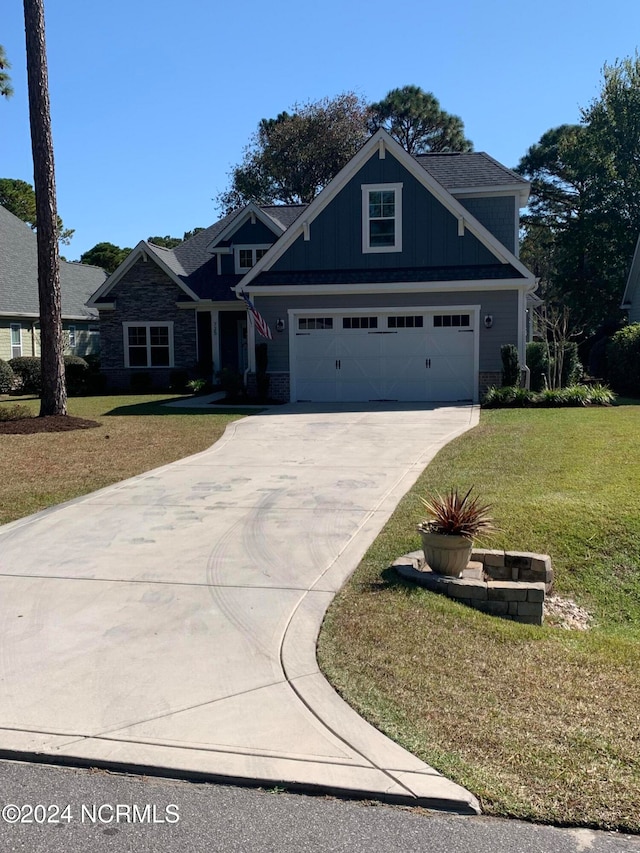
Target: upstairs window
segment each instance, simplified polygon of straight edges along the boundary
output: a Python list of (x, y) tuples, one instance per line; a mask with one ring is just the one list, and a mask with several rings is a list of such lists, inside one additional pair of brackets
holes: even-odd
[(362, 194), (363, 253), (397, 252), (402, 250), (402, 184), (383, 184), (379, 185), (362, 185)]
[(260, 246), (236, 248), (234, 253), (235, 257), (235, 273), (240, 274), (246, 272), (254, 266), (266, 253), (270, 247), (266, 245)]

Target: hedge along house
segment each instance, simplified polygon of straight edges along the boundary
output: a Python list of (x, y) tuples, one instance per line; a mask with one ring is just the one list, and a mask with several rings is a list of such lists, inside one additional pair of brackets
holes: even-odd
[(126, 385), (135, 371), (145, 370), (158, 385), (167, 384), (172, 369), (230, 368), (246, 372), (249, 389), (255, 386), (255, 331), (239, 295), (247, 293), (272, 330), (273, 339), (266, 343), (271, 396), (277, 399), (332, 402), (382, 400), (431, 401), (478, 400), (483, 387), (501, 382), (501, 345), (515, 343), (524, 365), (528, 298), (537, 285), (533, 276), (518, 260), (519, 211), (528, 199), (528, 182), (483, 153), (435, 154), (412, 157), (382, 129), (375, 134), (309, 206), (244, 207), (172, 250), (163, 250), (142, 241), (90, 301), (100, 311), (103, 340), (103, 365), (112, 384)]
[[(0, 359), (7, 361), (18, 356), (40, 356), (40, 336), (38, 282), (37, 237), (31, 228), (0, 205)], [(99, 267), (60, 261), (60, 278), (63, 334), (65, 339), (65, 354), (83, 356), (100, 353), (100, 342), (97, 311), (86, 304), (91, 295), (106, 279), (106, 272)]]

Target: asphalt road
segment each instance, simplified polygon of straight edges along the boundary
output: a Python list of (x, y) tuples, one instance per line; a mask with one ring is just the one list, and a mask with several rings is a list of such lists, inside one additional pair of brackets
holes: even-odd
[(0, 850), (4, 853), (19, 851), (55, 853), (130, 851), (137, 853), (268, 853), (396, 853), (564, 853), (640, 853), (640, 838), (585, 830), (561, 829), (482, 817), (465, 817), (398, 807), (212, 784), (204, 784), (5, 761), (0, 761)]

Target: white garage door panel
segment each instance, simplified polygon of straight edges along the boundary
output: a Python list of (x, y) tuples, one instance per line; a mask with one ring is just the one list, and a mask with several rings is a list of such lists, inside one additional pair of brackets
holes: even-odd
[(337, 380), (336, 372), (337, 344), (336, 338), (332, 330), (320, 330), (311, 332), (304, 332), (296, 335), (296, 349), (299, 354), (297, 359), (298, 373), (298, 399), (315, 400), (325, 402), (335, 401)]
[(469, 400), (474, 398), (475, 380), (474, 356), (475, 336), (472, 328), (434, 327), (432, 313), (423, 313), (423, 326), (416, 328), (388, 328), (388, 314), (371, 311), (368, 316), (378, 316), (378, 327), (373, 329), (343, 329), (343, 314), (333, 314), (333, 328), (312, 330), (294, 335), (295, 399), (325, 402), (351, 402), (381, 400), (416, 401), (446, 401)]
[(353, 401), (360, 402), (380, 398), (382, 377), (382, 359), (381, 336), (372, 330), (357, 330), (351, 329), (343, 330), (339, 328), (337, 333), (339, 366), (338, 373), (338, 401), (343, 402)]
[(474, 351), (474, 335), (472, 329), (436, 328), (429, 335), (429, 382), (433, 400), (453, 401), (473, 398), (474, 380), (473, 355)]

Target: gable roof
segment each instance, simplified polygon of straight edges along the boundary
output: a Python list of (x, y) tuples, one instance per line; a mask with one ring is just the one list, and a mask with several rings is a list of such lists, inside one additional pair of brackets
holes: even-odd
[[(467, 228), (496, 258), (499, 263), (512, 266), (518, 277), (533, 281), (533, 274), (484, 226), (423, 166), (383, 129), (379, 129), (319, 194), (280, 239), (245, 275), (235, 288), (237, 292), (244, 289), (257, 277), (271, 268), (274, 262), (284, 254), (297, 238), (305, 232), (313, 221), (358, 172), (377, 150), (382, 157), (387, 150), (457, 219), (461, 229)], [(500, 166), (489, 157), (482, 165), (487, 169), (494, 167), (488, 161)], [(463, 170), (459, 170), (459, 180), (462, 180)], [(467, 163), (466, 173), (470, 168)], [(501, 167), (506, 172), (511, 172)]]
[[(0, 205), (0, 316), (16, 316), (39, 317), (37, 242), (37, 236), (31, 228), (5, 208)], [(99, 267), (60, 260), (60, 279), (62, 314), (64, 319), (87, 320), (97, 319), (97, 312), (86, 305), (90, 296), (106, 279), (107, 273)]]
[[(271, 265), (322, 209), (371, 154), (373, 147), (381, 144), (395, 156), (495, 255), (496, 263), (507, 265), (515, 277), (531, 278), (530, 272), (483, 226), (454, 197), (475, 193), (512, 193), (519, 196), (521, 207), (527, 202), (529, 185), (527, 181), (483, 152), (434, 153), (412, 157), (385, 130), (380, 130), (371, 138), (311, 204), (275, 205), (259, 205), (253, 202), (230, 213), (212, 225), (172, 249), (166, 249), (142, 240), (127, 258), (91, 298), (91, 305), (106, 302), (108, 293), (144, 252), (152, 258), (191, 299), (230, 299), (232, 290), (240, 283), (243, 287)], [(215, 251), (220, 244), (231, 241), (234, 234), (252, 214), (274, 232), (274, 244), (264, 257), (244, 277), (237, 274), (218, 275)]]
[(638, 297), (638, 288), (640, 281), (640, 237), (639, 235), (636, 245), (633, 258), (625, 288), (624, 294), (622, 299), (621, 308), (629, 308)]
[(219, 276), (215, 274), (217, 261), (210, 248), (232, 235), (233, 231), (245, 221), (244, 213), (256, 209), (270, 224), (271, 229), (281, 233), (299, 217), (308, 205), (274, 205), (258, 206), (252, 203), (246, 207), (233, 211), (217, 222), (172, 249), (167, 249), (142, 240), (123, 262), (91, 297), (90, 304), (94, 305), (106, 300), (109, 292), (144, 253), (153, 259), (185, 293), (188, 297), (196, 300), (213, 298), (223, 292), (228, 299), (235, 298), (230, 290), (242, 276), (236, 275)]

